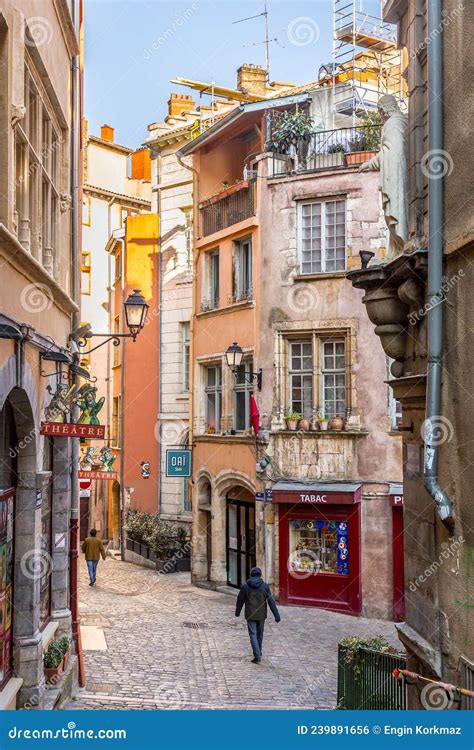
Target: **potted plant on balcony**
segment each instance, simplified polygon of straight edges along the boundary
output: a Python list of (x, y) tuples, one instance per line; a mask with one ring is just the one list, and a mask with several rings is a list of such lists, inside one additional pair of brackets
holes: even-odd
[(48, 647), (44, 654), (43, 661), (45, 678), (47, 683), (55, 682), (61, 673), (64, 655), (58, 641), (52, 641)]
[(375, 156), (380, 147), (381, 120), (378, 112), (367, 112), (361, 118), (361, 125), (362, 129), (356, 132), (353, 139), (349, 143), (349, 149), (346, 155), (346, 165), (358, 165), (369, 160)]
[(310, 429), (310, 421), (306, 418), (304, 417), (299, 420), (298, 428), (303, 431), (309, 431)]
[(314, 125), (312, 117), (307, 113), (302, 110), (297, 110), (293, 112), (287, 111), (282, 114), (274, 128), (269, 146), (270, 150), (280, 153), (289, 153), (292, 146), (300, 145), (301, 149), (300, 158), (306, 158), (310, 137), (314, 129)]
[(325, 417), (319, 417), (318, 420), (319, 425), (319, 429), (322, 431), (327, 431), (329, 426), (329, 419)]
[(292, 431), (296, 431), (298, 427), (299, 420), (302, 419), (302, 415), (300, 413), (294, 412), (289, 411), (285, 416), (286, 423), (287, 425), (287, 429)]

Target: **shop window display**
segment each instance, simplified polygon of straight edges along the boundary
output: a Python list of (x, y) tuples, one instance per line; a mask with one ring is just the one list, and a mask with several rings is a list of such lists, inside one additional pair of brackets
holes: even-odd
[(290, 548), (289, 571), (297, 575), (306, 574), (326, 574), (347, 575), (349, 571), (348, 529), (347, 523), (328, 520), (296, 519), (290, 519)]

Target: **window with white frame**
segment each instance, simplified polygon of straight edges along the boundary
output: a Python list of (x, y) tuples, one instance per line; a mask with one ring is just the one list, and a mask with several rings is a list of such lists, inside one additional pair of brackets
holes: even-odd
[(300, 414), (306, 419), (310, 419), (317, 414), (321, 417), (330, 418), (336, 416), (346, 417), (346, 346), (344, 337), (329, 338), (327, 333), (314, 331), (303, 338), (288, 338), (285, 345), (288, 379), (288, 393), (284, 406), (288, 412)]
[(340, 272), (346, 270), (346, 207), (344, 199), (335, 199), (333, 200), (300, 202), (298, 208), (298, 228), (300, 263), (300, 270), (302, 275)]
[(222, 369), (220, 365), (212, 365), (204, 367), (205, 413), (205, 421), (206, 431), (210, 433), (219, 433), (221, 429), (222, 397)]
[(233, 400), (234, 407), (233, 412), (233, 427), (236, 432), (242, 432), (250, 428), (250, 396), (253, 390), (253, 384), (251, 376), (253, 365), (252, 360), (246, 360), (237, 368), (234, 377)]
[(329, 418), (340, 416), (344, 418), (346, 405), (346, 373), (345, 344), (344, 340), (338, 340), (334, 341), (322, 341), (321, 364), (322, 390), (324, 417)]
[(233, 247), (233, 302), (238, 302), (252, 299), (252, 247), (251, 238), (246, 238), (234, 242)]
[(204, 253), (204, 274), (203, 297), (201, 304), (202, 311), (214, 310), (219, 307), (220, 286), (219, 275), (219, 249), (215, 249)]
[(59, 243), (58, 233), (61, 162), (63, 140), (60, 126), (56, 123), (51, 107), (39, 90), (32, 71), (28, 64), (25, 68), (25, 117), (15, 125), (15, 191), (14, 222), (19, 241), (39, 260), (49, 273), (53, 274), (56, 269), (56, 254)]
[(300, 341), (290, 342), (289, 347), (289, 381), (290, 395), (289, 412), (300, 414), (307, 418), (311, 418), (313, 410), (313, 343), (310, 339), (309, 341)]
[(182, 364), (182, 389), (185, 393), (189, 391), (190, 367), (190, 322), (181, 323), (181, 336), (182, 358), (181, 360)]

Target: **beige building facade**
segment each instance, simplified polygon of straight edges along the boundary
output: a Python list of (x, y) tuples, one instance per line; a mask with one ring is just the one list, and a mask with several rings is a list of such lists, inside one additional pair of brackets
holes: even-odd
[[(40, 425), (53, 394), (65, 383), (72, 360), (68, 340), (80, 301), (74, 287), (78, 271), (77, 245), (73, 242), (73, 218), (78, 186), (70, 172), (80, 124), (73, 116), (72, 101), (78, 101), (79, 76), (73, 76), (72, 63), (79, 60), (79, 35), (75, 32), (72, 4), (64, 1), (44, 4), (40, 18), (36, 1), (6, 1), (0, 12), (0, 64), (2, 72), (2, 90), (0, 96), (0, 243), (1, 267), (0, 338), (0, 614), (2, 625), (0, 643), (0, 708), (42, 708), (48, 702), (42, 658), (49, 642), (60, 635), (71, 635), (74, 586), (70, 579), (71, 551), (69, 547), (71, 512), (71, 485), (72, 440), (62, 437), (49, 438), (40, 434)], [(72, 683), (78, 666), (74, 656), (59, 688)]]

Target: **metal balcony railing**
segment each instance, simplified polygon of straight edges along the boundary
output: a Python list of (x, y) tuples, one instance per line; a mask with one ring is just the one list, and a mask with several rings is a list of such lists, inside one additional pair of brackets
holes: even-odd
[(202, 235), (207, 236), (231, 226), (255, 215), (256, 210), (255, 199), (255, 190), (256, 182), (244, 180), (218, 195), (200, 204)]
[(380, 137), (381, 127), (377, 125), (366, 125), (332, 130), (315, 132), (304, 138), (300, 138), (292, 143), (273, 144), (275, 148), (271, 162), (268, 176), (291, 175), (308, 172), (334, 169), (361, 164), (369, 159), (380, 148)]

